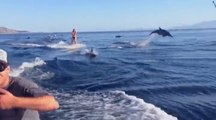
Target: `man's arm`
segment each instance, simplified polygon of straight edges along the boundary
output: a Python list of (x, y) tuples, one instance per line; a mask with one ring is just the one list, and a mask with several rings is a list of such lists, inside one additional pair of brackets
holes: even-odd
[(58, 102), (55, 100), (53, 96), (48, 96), (49, 95), (45, 96), (33, 98), (27, 97), (15, 97), (14, 107), (17, 108), (34, 109), (32, 110), (47, 111), (54, 110), (59, 108)]
[(58, 103), (53, 96), (47, 95), (39, 97), (18, 97), (14, 96), (9, 92), (3, 89), (0, 89), (0, 108), (3, 109), (21, 108), (27, 109), (31, 109), (41, 111), (47, 111), (54, 110), (59, 108), (59, 104)]

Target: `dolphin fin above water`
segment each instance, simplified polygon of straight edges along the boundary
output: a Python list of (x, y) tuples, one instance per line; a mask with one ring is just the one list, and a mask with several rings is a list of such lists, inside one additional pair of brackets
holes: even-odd
[(86, 57), (87, 56), (91, 58), (97, 57), (95, 56), (97, 55), (93, 52), (93, 48), (91, 48), (89, 52), (86, 53)]
[(164, 37), (169, 36), (170, 37), (174, 37), (166, 30), (160, 28), (160, 26), (158, 30), (155, 30), (150, 33), (150, 35), (154, 33), (159, 34), (157, 35), (162, 35)]
[(216, 5), (214, 1), (212, 1), (215, 7), (216, 9)]

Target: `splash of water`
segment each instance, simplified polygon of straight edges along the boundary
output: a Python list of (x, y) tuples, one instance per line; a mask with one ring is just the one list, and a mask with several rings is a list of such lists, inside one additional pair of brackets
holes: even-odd
[[(91, 52), (91, 50), (89, 49), (85, 49), (81, 51), (80, 54), (83, 55), (84, 55)], [(93, 49), (93, 53), (97, 55), (99, 54), (97, 50), (95, 49)]]
[[(64, 104), (60, 107), (64, 108), (56, 113), (60, 117), (55, 119), (60, 119), (62, 115), (64, 115), (65, 119), (91, 119), (104, 120), (102, 119), (109, 120), (133, 120), (131, 119), (138, 120), (176, 120), (178, 119), (174, 116), (168, 114), (164, 111), (158, 107), (153, 105), (153, 104), (148, 103), (141, 99), (131, 95), (127, 95), (124, 91), (116, 91), (98, 92), (76, 91), (71, 93), (67, 92), (62, 93), (58, 91), (55, 91), (55, 95), (60, 99), (60, 103), (64, 101)], [(71, 108), (70, 110), (64, 109), (66, 108)], [(64, 100), (67, 99), (67, 101)]]
[(40, 66), (46, 64), (41, 58), (38, 57), (37, 56), (33, 62), (23, 62), (22, 65), (17, 68), (18, 69), (13, 69), (10, 74), (10, 76), (12, 76), (16, 77), (20, 75), (22, 73), (27, 69), (32, 68), (36, 66)]
[(61, 41), (59, 42), (54, 44), (50, 44), (46, 46), (52, 48), (57, 48), (70, 49), (76, 49), (86, 47), (86, 45), (84, 44), (78, 43), (74, 45), (69, 44), (64, 42), (65, 41)]
[(137, 44), (138, 47), (144, 47), (148, 46), (150, 42), (159, 37), (159, 35), (155, 34), (151, 34), (151, 35), (146, 38), (146, 39), (142, 41)]
[(44, 45), (37, 44), (31, 43), (11, 43), (11, 45), (18, 47), (24, 48), (28, 48), (39, 47), (43, 47)]

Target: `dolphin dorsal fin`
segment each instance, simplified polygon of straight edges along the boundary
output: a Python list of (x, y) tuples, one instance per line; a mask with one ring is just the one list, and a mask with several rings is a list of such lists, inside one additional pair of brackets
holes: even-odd
[(161, 30), (160, 26), (159, 29), (160, 30)]
[(93, 48), (92, 46), (90, 52), (93, 52)]

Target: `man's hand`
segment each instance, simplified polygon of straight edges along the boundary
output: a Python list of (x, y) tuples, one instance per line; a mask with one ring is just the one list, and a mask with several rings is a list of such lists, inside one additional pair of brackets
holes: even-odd
[(49, 111), (54, 110), (59, 108), (59, 104), (58, 103), (53, 96), (45, 95), (47, 96), (35, 97), (17, 97), (12, 94), (6, 90), (1, 88), (0, 89), (0, 109), (9, 109), (18, 108), (29, 109), (43, 111)]
[(15, 106), (14, 105), (16, 97), (12, 94), (6, 90), (1, 88), (0, 89), (0, 109), (11, 109)]

